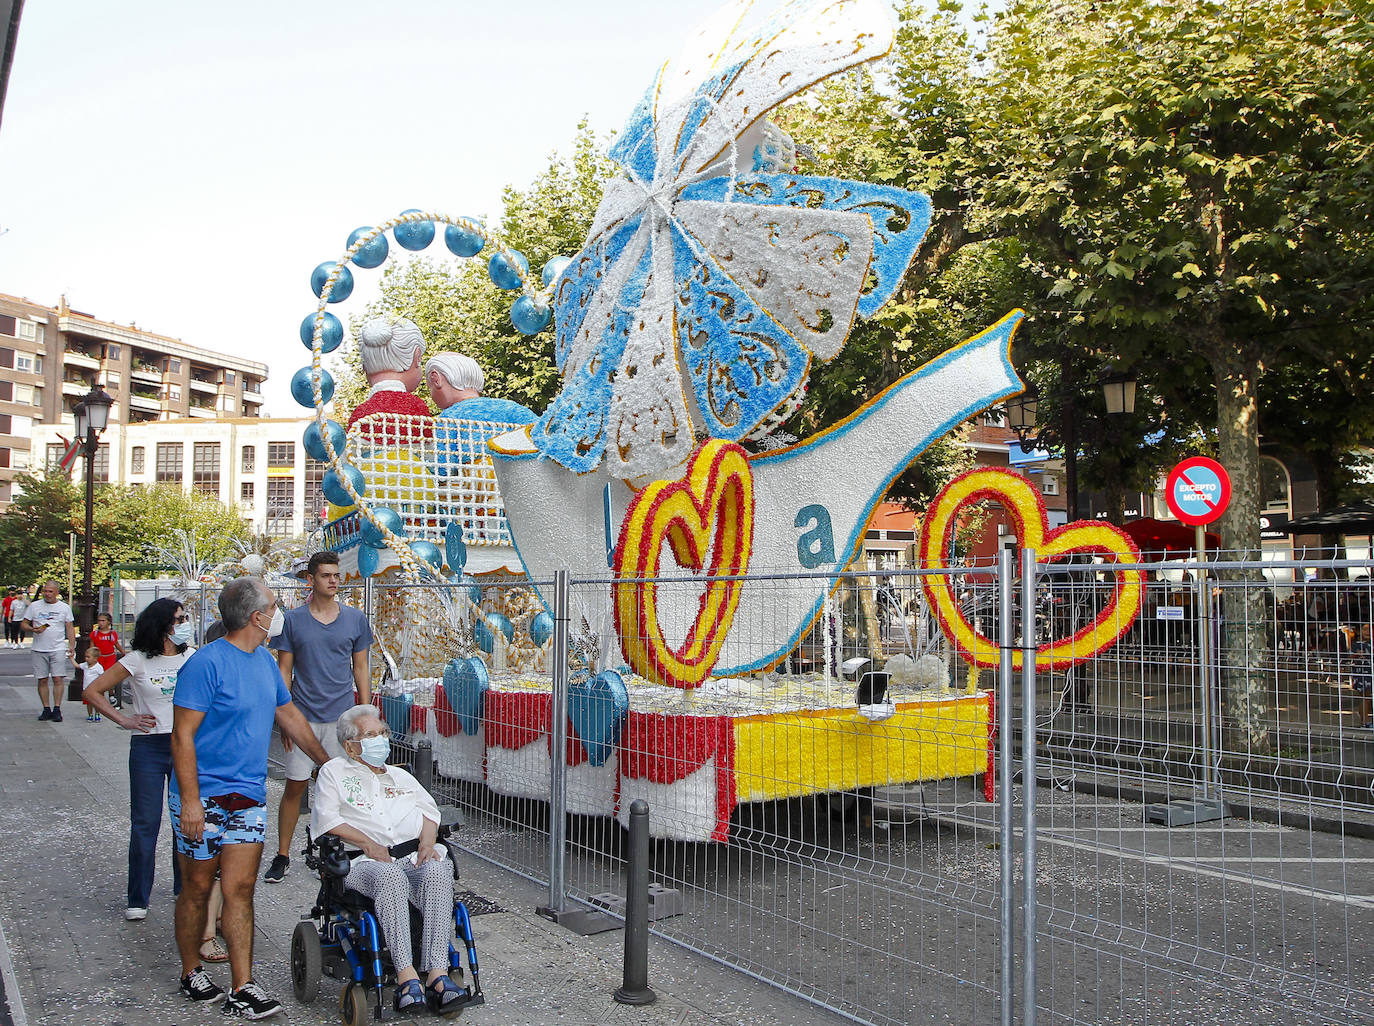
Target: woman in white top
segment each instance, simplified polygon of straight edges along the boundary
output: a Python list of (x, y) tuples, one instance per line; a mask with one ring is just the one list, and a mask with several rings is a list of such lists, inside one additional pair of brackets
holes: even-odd
[[(390, 733), (374, 705), (358, 705), (342, 713), (336, 724), (337, 736), (346, 756), (332, 759), (319, 769), (312, 813), (313, 834), (333, 833), (363, 852), (352, 863), (347, 886), (372, 898), (378, 921), (390, 949), (397, 980), (395, 999), (397, 1011), (418, 1010), (426, 1003), (426, 991), (441, 1013), (464, 994), (449, 976), (449, 943), (454, 925), (454, 872), (443, 845), (435, 844), (440, 818), (436, 804), (426, 790), (404, 769), (387, 765)], [(427, 988), (421, 986), (410, 941), (408, 899), (423, 915), (423, 935), (418, 967), (427, 973)]]
[[(180, 668), (195, 649), (189, 648), (194, 629), (180, 602), (170, 598), (156, 599), (138, 615), (129, 652), (85, 688), (82, 698), (118, 727), (134, 732), (130, 742), (129, 765), (131, 808), (126, 919), (133, 921), (145, 919), (153, 882), (157, 842), (165, 801), (165, 791), (172, 769), (170, 741), (173, 717), (173, 696)], [(126, 679), (131, 682), (123, 709), (113, 708), (106, 694)], [(173, 851), (173, 892), (180, 893), (180, 869)]]

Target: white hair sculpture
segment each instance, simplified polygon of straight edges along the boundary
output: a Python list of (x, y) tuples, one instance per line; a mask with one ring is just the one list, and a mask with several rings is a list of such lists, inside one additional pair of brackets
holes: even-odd
[(459, 389), (468, 389), (480, 393), (484, 386), (484, 374), (479, 364), (472, 358), (462, 354), (450, 352), (437, 353), (427, 361), (424, 368), (424, 374), (427, 379), (431, 371), (436, 371), (453, 387)]
[(417, 354), (423, 351), (424, 339), (420, 329), (411, 321), (404, 318), (383, 316), (370, 319), (364, 323), (359, 333), (359, 344), (363, 371), (368, 374), (389, 371), (406, 371), (411, 367)]

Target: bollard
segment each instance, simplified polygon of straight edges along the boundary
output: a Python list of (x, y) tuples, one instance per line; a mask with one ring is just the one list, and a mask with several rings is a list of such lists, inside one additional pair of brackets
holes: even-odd
[(434, 766), (432, 743), (426, 739), (419, 739), (415, 743), (414, 775), (418, 783), (427, 791), (431, 791), (433, 786)]
[(629, 854), (625, 922), (623, 984), (613, 995), (615, 1002), (631, 1005), (646, 1005), (656, 1000), (656, 994), (648, 987), (648, 957), (649, 815), (648, 804), (640, 798), (631, 802), (629, 820)]

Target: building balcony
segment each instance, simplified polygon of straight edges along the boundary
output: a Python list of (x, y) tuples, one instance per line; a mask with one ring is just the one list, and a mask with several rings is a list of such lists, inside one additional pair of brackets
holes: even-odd
[(63, 365), (98, 371), (101, 365), (99, 360), (83, 352), (70, 350), (63, 353)]
[(198, 406), (189, 406), (189, 416), (197, 418), (212, 419), (216, 417), (216, 412), (213, 408)]
[(134, 366), (131, 370), (131, 379), (135, 381), (139, 381), (161, 385), (163, 376), (162, 370), (146, 367)]
[(192, 390), (212, 394), (218, 394), (218, 385), (214, 383), (194, 378), (189, 380), (189, 385)]
[(134, 394), (129, 397), (130, 406), (132, 410), (148, 411), (158, 413), (162, 411), (162, 401), (157, 397)]
[(63, 396), (83, 397), (89, 393), (92, 387), (89, 383), (78, 381), (64, 381), (62, 383), (62, 392)]
[(259, 394), (250, 393), (245, 391), (242, 397), (244, 403), (262, 405), (264, 401), (263, 397)]

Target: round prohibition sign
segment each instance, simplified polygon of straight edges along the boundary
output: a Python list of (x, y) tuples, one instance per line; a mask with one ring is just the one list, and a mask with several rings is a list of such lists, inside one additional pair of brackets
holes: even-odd
[(1231, 481), (1225, 467), (1208, 457), (1192, 457), (1182, 461), (1171, 471), (1166, 482), (1165, 499), (1170, 510), (1179, 521), (1188, 526), (1200, 526), (1212, 523), (1225, 512), (1231, 497)]

